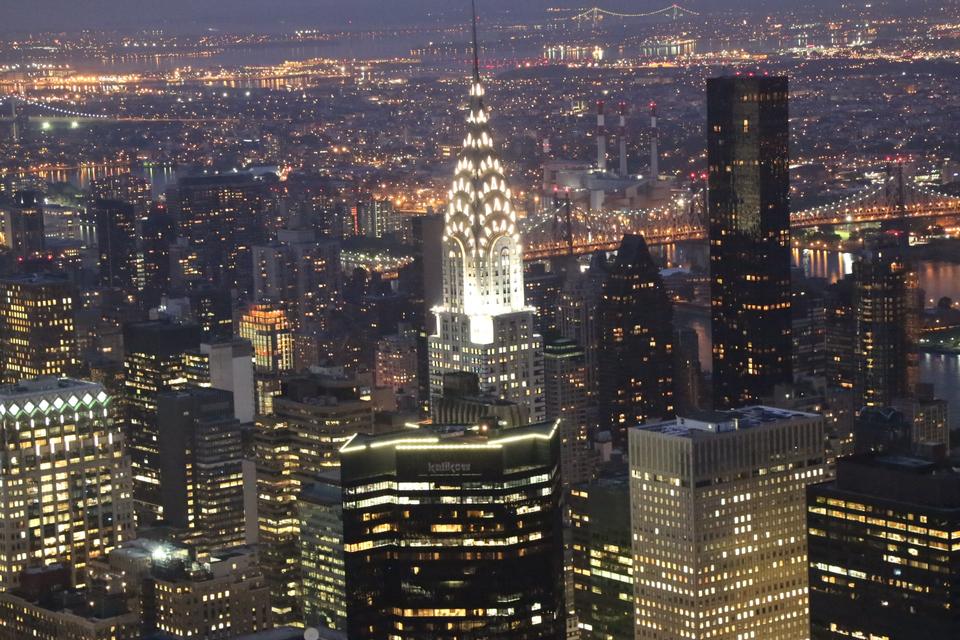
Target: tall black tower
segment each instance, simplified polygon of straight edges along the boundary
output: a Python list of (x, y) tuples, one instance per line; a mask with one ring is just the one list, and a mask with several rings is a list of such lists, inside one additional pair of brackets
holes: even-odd
[(776, 384), (791, 381), (791, 297), (790, 278), (788, 82), (786, 77), (737, 76), (708, 79), (709, 234), (711, 273), (711, 317), (713, 341), (714, 404), (717, 409), (739, 406), (771, 394)]
[(601, 426), (610, 430), (616, 443), (626, 445), (627, 428), (651, 419), (669, 419), (674, 413), (673, 386), (674, 365), (672, 351), (673, 336), (672, 307), (657, 268), (641, 235), (625, 235), (606, 281), (598, 307), (599, 359), (599, 397)]

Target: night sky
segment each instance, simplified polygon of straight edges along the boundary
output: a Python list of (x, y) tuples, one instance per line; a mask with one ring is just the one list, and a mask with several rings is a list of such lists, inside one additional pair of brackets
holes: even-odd
[[(470, 10), (468, 0), (0, 0), (0, 31), (159, 28), (173, 32), (196, 33), (211, 28), (227, 30), (286, 31), (300, 27), (339, 28), (352, 26), (356, 28), (404, 25), (424, 25), (457, 22)], [(540, 17), (548, 6), (582, 7), (595, 5), (614, 10), (642, 11), (663, 8), (674, 0), (478, 0), (480, 13), (496, 13), (497, 19)], [(808, 0), (682, 0), (680, 4), (693, 9), (774, 5), (780, 7), (795, 2), (800, 6), (815, 4)], [(925, 1), (910, 0), (914, 8)], [(889, 0), (899, 4), (907, 0)], [(885, 1), (876, 0), (874, 7)]]

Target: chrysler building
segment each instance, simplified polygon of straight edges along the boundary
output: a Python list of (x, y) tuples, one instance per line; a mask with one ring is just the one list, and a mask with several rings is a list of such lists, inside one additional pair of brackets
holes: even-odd
[(479, 70), (476, 36), (476, 21), (474, 17), (474, 62), (465, 139), (457, 163), (445, 218), (442, 269), (443, 291), (442, 304), (433, 310), (437, 317), (437, 334), (429, 338), (431, 399), (442, 393), (443, 373), (462, 371), (477, 373), (482, 391), (529, 407), (532, 421), (544, 420), (542, 337), (535, 332), (534, 309), (524, 304), (522, 245), (503, 166), (494, 148)]

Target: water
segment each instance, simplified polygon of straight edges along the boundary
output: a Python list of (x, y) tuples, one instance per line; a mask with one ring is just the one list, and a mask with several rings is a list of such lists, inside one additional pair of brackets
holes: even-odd
[[(933, 383), (938, 397), (946, 399), (950, 407), (951, 425), (955, 428), (960, 425), (960, 355), (920, 354), (920, 377), (922, 382)], [(920, 286), (924, 291), (926, 307), (934, 306), (941, 297), (946, 296), (960, 301), (960, 264), (942, 262), (920, 261), (917, 266)], [(852, 254), (821, 250), (794, 250), (794, 263), (802, 266), (808, 276), (825, 278), (832, 282), (851, 272), (853, 259)]]
[(80, 189), (87, 189), (92, 181), (99, 178), (128, 173), (144, 178), (151, 183), (153, 197), (158, 198), (163, 195), (167, 187), (175, 182), (177, 177), (176, 170), (170, 166), (138, 167), (132, 168), (127, 165), (92, 164), (79, 166), (37, 171), (36, 175), (48, 182), (62, 182), (69, 183)]
[[(960, 355), (921, 354), (919, 364), (921, 381), (933, 384), (938, 397), (946, 400), (950, 406), (951, 424), (954, 428), (960, 427)], [(925, 291), (926, 306), (933, 306), (943, 295), (960, 301), (960, 264), (928, 261), (921, 261), (918, 265), (918, 274), (921, 288)], [(852, 254), (823, 250), (793, 250), (794, 266), (802, 266), (807, 276), (824, 278), (831, 282), (835, 282), (852, 271), (853, 258)], [(697, 332), (700, 340), (699, 350), (702, 368), (708, 372), (711, 368), (710, 318), (708, 309), (679, 306), (674, 311), (675, 325), (692, 328)], [(676, 251), (672, 249), (662, 255), (672, 262), (683, 264), (687, 260), (679, 259)]]

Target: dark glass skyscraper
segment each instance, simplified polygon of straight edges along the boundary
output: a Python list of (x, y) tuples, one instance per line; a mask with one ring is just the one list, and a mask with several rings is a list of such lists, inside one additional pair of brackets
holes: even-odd
[(960, 478), (955, 461), (936, 461), (900, 455), (846, 458), (838, 463), (836, 481), (808, 488), (807, 508), (811, 636), (814, 640), (838, 640), (842, 638), (960, 638), (960, 544)]
[(671, 417), (674, 410), (673, 393), (672, 308), (657, 268), (641, 235), (626, 235), (623, 240), (604, 286), (598, 309), (599, 345), (599, 399), (601, 428), (610, 430), (616, 442), (625, 445), (627, 428), (652, 418), (665, 419)]
[(735, 407), (771, 394), (775, 385), (792, 380), (791, 343), (790, 236), (789, 227), (788, 80), (784, 77), (737, 76), (708, 79), (709, 240), (710, 244), (714, 401), (716, 408)]
[(357, 435), (341, 449), (347, 618), (348, 637), (429, 640), (478, 638), (511, 640), (556, 639), (564, 636), (559, 454), (559, 438), (555, 423), (538, 423), (512, 429), (439, 427), (373, 436)]

